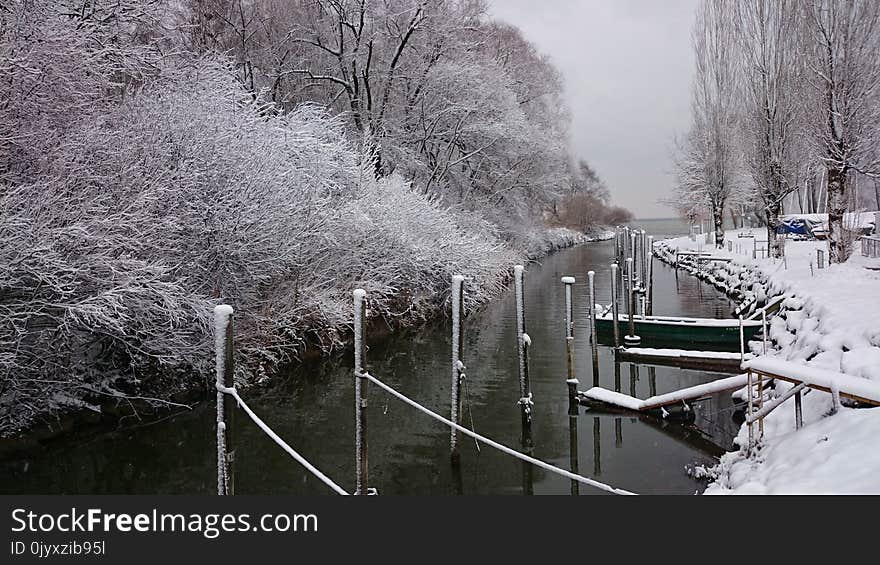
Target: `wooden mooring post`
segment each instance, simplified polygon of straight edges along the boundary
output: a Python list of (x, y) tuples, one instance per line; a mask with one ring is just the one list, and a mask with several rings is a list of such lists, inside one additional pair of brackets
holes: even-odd
[(753, 374), (751, 370), (748, 370), (747, 391), (748, 398), (747, 403), (748, 417), (749, 419), (747, 424), (748, 428), (748, 442), (747, 455), (751, 455), (754, 444), (754, 438), (753, 421), (750, 419), (754, 411), (754, 405), (753, 400), (754, 396), (753, 383)]
[(217, 461), (218, 465), (217, 484), (217, 495), (234, 495), (234, 473), (235, 453), (233, 445), (234, 403), (226, 401), (225, 394), (220, 388), (234, 388), (234, 373), (233, 310), (231, 306), (225, 305), (219, 305), (214, 309), (215, 321), (216, 386), (217, 390), (216, 402), (217, 416)]
[[(578, 441), (578, 420), (577, 407), (576, 403), (574, 413), (569, 413), (570, 457), (570, 469), (572, 473), (579, 474)], [(570, 491), (572, 495), (579, 495), (579, 482), (575, 480), (571, 480)]]
[(530, 388), (528, 369), (528, 352), (531, 341), (526, 331), (524, 299), (524, 267), (517, 264), (514, 268), (515, 298), (516, 302), (516, 324), (520, 388), (521, 397), (519, 401), (521, 409), (521, 417), (523, 432), (523, 439), (525, 443), (530, 436), (531, 414), (531, 408), (533, 404)]
[(614, 347), (619, 349), (620, 345), (619, 314), (619, 292), (618, 287), (619, 267), (616, 262), (611, 264), (611, 292), (613, 331)]
[(647, 270), (647, 281), (646, 304), (646, 314), (650, 316), (653, 312), (653, 266), (654, 262), (653, 245), (654, 236), (648, 236), (648, 247)]
[(598, 348), (598, 339), (596, 319), (595, 288), (595, 272), (591, 270), (588, 274), (589, 315), (590, 333), (591, 358), (592, 362), (593, 386), (599, 386), (599, 371)]
[(627, 274), (630, 279), (630, 287), (632, 288), (637, 287), (638, 274), (636, 270), (637, 263), (635, 263), (636, 259), (636, 251), (637, 239), (635, 230), (630, 234), (631, 240), (631, 245), (630, 254), (627, 259), (628, 264)]
[[(465, 377), (465, 367), (461, 359), (463, 344), (462, 345), (463, 330), (461, 320), (463, 305), (463, 297), (464, 277), (460, 275), (453, 275), (452, 283), (451, 308), (452, 312), (451, 393), (451, 415), (450, 420), (456, 424), (460, 424), (462, 401), (461, 389), (462, 381)], [(459, 445), (460, 433), (456, 428), (451, 428), (450, 443), (451, 464), (456, 465), (460, 463)]]
[(355, 388), (355, 414), (356, 426), (355, 435), (356, 451), (355, 455), (356, 479), (356, 495), (368, 495), (368, 454), (367, 431), (367, 404), (368, 380), (364, 377), (366, 360), (365, 355), (364, 330), (366, 314), (365, 309), (365, 302), (366, 292), (362, 289), (353, 290), (354, 307), (354, 366)]
[(627, 311), (629, 326), (628, 334), (623, 338), (626, 345), (637, 345), (640, 341), (640, 337), (635, 335), (634, 326), (634, 321), (636, 306), (636, 293), (633, 278), (633, 258), (629, 256), (626, 260), (626, 268), (628, 277), (627, 284)]
[(601, 441), (600, 418), (597, 416), (593, 416), (593, 456), (594, 464), (593, 473), (595, 477), (601, 476)]
[(578, 381), (575, 375), (574, 364), (574, 341), (573, 330), (574, 326), (573, 313), (572, 288), (576, 281), (575, 277), (565, 276), (560, 279), (565, 288), (565, 331), (566, 347), (567, 385), (569, 397), (569, 413), (577, 414), (577, 389)]

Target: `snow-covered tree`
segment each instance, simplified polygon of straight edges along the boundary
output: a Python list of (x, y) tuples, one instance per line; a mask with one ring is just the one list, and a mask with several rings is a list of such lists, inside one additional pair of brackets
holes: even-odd
[(801, 27), (800, 41), (811, 88), (805, 91), (807, 130), (812, 141), (814, 152), (824, 165), (828, 202), (830, 262), (843, 262), (850, 256), (852, 238), (843, 222), (850, 200), (849, 187), (853, 172), (874, 176), (880, 174), (880, 39), (880, 3), (872, 0), (805, 0), (798, 3)]
[(739, 47), (742, 95), (740, 99), (741, 125), (746, 164), (762, 206), (771, 254), (776, 257), (781, 256), (781, 248), (777, 236), (779, 218), (785, 198), (800, 185), (804, 158), (800, 106), (800, 90), (796, 16), (794, 2), (786, 0), (750, 0), (735, 3), (732, 15)]
[(681, 144), (681, 152), (677, 160), (677, 175), (681, 193), (691, 195), (690, 202), (705, 202), (709, 208), (714, 225), (716, 245), (721, 246), (724, 242), (723, 215), (730, 196), (737, 182), (742, 155), (737, 145), (737, 112), (736, 103), (737, 79), (734, 48), (735, 40), (731, 19), (732, 3), (725, 0), (704, 0), (699, 4), (693, 35), (696, 66), (692, 97), (692, 127)]

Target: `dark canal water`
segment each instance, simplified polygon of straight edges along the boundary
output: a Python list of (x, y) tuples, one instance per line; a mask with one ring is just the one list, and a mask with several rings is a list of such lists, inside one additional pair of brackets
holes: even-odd
[[(729, 393), (695, 405), (695, 423), (688, 425), (580, 408), (577, 417), (568, 416), (565, 358), (562, 275), (576, 276), (576, 367), (582, 390), (592, 383), (587, 336), (586, 271), (595, 269), (598, 299), (607, 304), (610, 296), (609, 266), (614, 254), (613, 241), (595, 243), (560, 252), (526, 268), (526, 324), (533, 343), (531, 363), (534, 456), (569, 470), (575, 461), (579, 473), (637, 493), (693, 494), (705, 486), (687, 474), (689, 466), (712, 463), (723, 449), (728, 449), (738, 426), (733, 423)], [(0, 462), (0, 493), (214, 493), (216, 476), (213, 402), (206, 402), (191, 411), (146, 426), (103, 433), (87, 439), (59, 440), (38, 451)], [(369, 411), (370, 483), (382, 494), (571, 494), (571, 481), (524, 463), (464, 438), (460, 476), (452, 473), (448, 452), (449, 430), (371, 386)], [(354, 488), (353, 376), (350, 353), (297, 367), (268, 390), (246, 393), (253, 409), (297, 450), (347, 489)], [(513, 292), (509, 291), (466, 320), (464, 350), (469, 385), (463, 423), (508, 446), (519, 447), (521, 438)], [(369, 371), (429, 408), (449, 415), (450, 325), (439, 322), (413, 333), (395, 335), (369, 344)], [(313, 494), (329, 492), (242, 416), (236, 420), (236, 492), (243, 494)], [(655, 313), (725, 318), (731, 309), (727, 299), (712, 289), (655, 261)], [(618, 378), (621, 390), (642, 398), (718, 378), (707, 372), (621, 363), (615, 366), (610, 348), (600, 347), (601, 385), (613, 389)], [(642, 222), (650, 232), (665, 235), (680, 232), (677, 223)], [(580, 494), (597, 492), (581, 484)]]

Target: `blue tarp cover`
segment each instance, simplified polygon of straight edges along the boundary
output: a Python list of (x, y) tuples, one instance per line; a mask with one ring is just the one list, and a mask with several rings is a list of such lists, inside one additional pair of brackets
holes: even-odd
[(777, 233), (782, 234), (812, 235), (812, 226), (810, 221), (800, 218), (796, 218), (792, 219), (784, 219), (778, 227), (777, 229)]

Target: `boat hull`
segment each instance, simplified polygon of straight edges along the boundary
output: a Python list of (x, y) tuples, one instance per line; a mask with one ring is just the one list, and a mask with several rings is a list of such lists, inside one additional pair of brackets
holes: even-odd
[[(640, 346), (695, 344), (705, 349), (728, 351), (739, 351), (740, 342), (739, 320), (732, 320), (728, 323), (713, 320), (711, 325), (703, 325), (699, 319), (675, 319), (651, 318), (643, 319), (636, 317), (634, 321), (635, 334), (641, 338)], [(600, 343), (613, 345), (613, 320), (608, 317), (597, 317), (597, 330)], [(743, 333), (746, 341), (755, 339), (761, 329), (761, 324), (750, 321), (743, 324)], [(624, 314), (619, 321), (619, 332), (622, 339), (629, 331), (628, 318)]]

